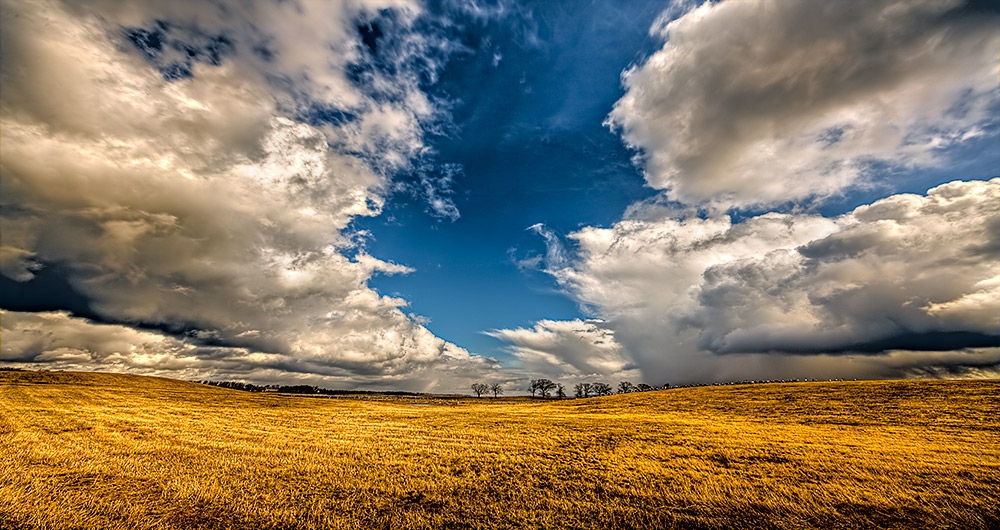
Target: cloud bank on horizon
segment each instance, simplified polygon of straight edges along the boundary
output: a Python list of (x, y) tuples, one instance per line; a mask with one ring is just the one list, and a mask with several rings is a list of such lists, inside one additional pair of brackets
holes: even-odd
[[(634, 203), (611, 227), (582, 226), (562, 240), (542, 223), (529, 228), (545, 239), (549, 253), (539, 259), (561, 290), (584, 308), (581, 318), (485, 332), (508, 344), (509, 366), (433, 335), (422, 318), (405, 313), (406, 299), (382, 294), (368, 284), (375, 275), (410, 274), (413, 268), (369, 253), (354, 220), (379, 215), (407, 172), (432, 217), (461, 223), (452, 188), (462, 169), (451, 165), (434, 177), (427, 135), (449, 126), (449, 103), (430, 89), (452, 55), (469, 52), (433, 29), (449, 25), (447, 14), (414, 3), (294, 2), (35, 3), (4, 1), (2, 19), (2, 272), (8, 281), (27, 285), (55, 269), (87, 303), (86, 315), (67, 307), (33, 307), (26, 301), (4, 300), (2, 361), (20, 366), (131, 371), (194, 379), (220, 378), (434, 391), (464, 390), (472, 380), (615, 377), (656, 384), (795, 377), (999, 376), (1000, 372), (1000, 178), (946, 182), (921, 193), (899, 193), (912, 170), (946, 167), (961, 147), (998, 136), (1000, 26), (960, 2), (719, 2), (666, 11), (651, 29), (663, 46), (622, 74), (623, 92), (605, 122), (635, 153), (635, 165), (658, 196)], [(881, 197), (836, 216), (815, 214), (815, 205), (857, 189), (887, 190)], [(483, 9), (484, 17), (503, 17), (504, 10)]]

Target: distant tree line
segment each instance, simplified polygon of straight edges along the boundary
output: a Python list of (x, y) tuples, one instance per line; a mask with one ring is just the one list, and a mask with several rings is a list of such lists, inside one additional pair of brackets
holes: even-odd
[(267, 391), (290, 394), (353, 395), (361, 394), (368, 395), (374, 394), (383, 395), (418, 396), (424, 394), (416, 392), (396, 391), (343, 390), (329, 389), (307, 385), (257, 385), (241, 382), (204, 380), (195, 382), (219, 387), (251, 392), (263, 392)]
[(205, 380), (201, 381), (196, 381), (198, 383), (237, 390), (252, 392), (263, 392), (269, 387), (265, 386), (261, 386), (243, 382), (225, 381), (218, 381)]
[[(549, 398), (555, 397), (561, 399), (568, 397), (564, 385), (548, 379), (532, 379), (527, 388), (532, 397)], [(615, 392), (613, 387), (603, 382), (585, 382), (574, 385), (574, 397), (579, 398), (585, 398), (611, 395)], [(654, 386), (643, 383), (635, 384), (628, 381), (621, 381), (616, 389), (618, 394), (668, 389), (671, 385), (667, 384)], [(504, 393), (502, 384), (498, 383), (489, 384), (478, 382), (471, 385), (474, 394), (479, 398), (491, 392), (495, 398)]]

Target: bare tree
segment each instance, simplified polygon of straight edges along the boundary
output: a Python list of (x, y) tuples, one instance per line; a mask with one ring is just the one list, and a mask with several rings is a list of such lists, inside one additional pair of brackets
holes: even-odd
[(534, 397), (538, 391), (538, 384), (539, 380), (538, 380), (532, 379), (534, 380), (531, 380), (528, 388), (531, 393), (531, 396)]
[(552, 381), (548, 379), (539, 379), (535, 381), (535, 386), (538, 393), (540, 397), (546, 398), (550, 397), (552, 391), (556, 389), (557, 385)]
[(592, 390), (592, 385), (589, 383), (580, 383), (574, 386), (576, 397), (581, 398), (585, 398), (589, 397)]
[(497, 397), (504, 392), (502, 383), (494, 383), (490, 385), (490, 389), (493, 393), (495, 398)]
[(557, 384), (557, 398), (562, 399), (566, 398), (566, 394), (564, 390), (564, 386), (560, 383), (561, 384)]
[(480, 397), (489, 390), (489, 386), (483, 383), (473, 383), (471, 387), (476, 396)]
[(629, 393), (637, 391), (636, 387), (631, 382), (625, 381), (619, 382), (618, 391), (619, 394)]
[(611, 386), (605, 383), (601, 382), (591, 383), (591, 389), (595, 396), (606, 396), (612, 394), (613, 390)]
[(641, 383), (637, 385), (637, 391), (642, 392), (650, 391), (653, 390), (653, 387), (649, 385), (644, 383)]

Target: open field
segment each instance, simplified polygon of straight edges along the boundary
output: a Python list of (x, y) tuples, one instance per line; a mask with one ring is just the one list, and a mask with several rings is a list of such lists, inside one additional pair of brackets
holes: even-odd
[(583, 400), (551, 401), (310, 399), (247, 393), (164, 379), (104, 374), (3, 372), (0, 395), (0, 528), (230, 528), (234, 529), (391, 528), (999, 528), (1000, 521), (1000, 383), (978, 381), (805, 383), (680, 389)]

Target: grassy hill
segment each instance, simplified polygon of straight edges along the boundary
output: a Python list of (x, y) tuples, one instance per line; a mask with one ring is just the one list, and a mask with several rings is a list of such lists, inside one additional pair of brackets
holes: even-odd
[(217, 528), (221, 529), (516, 528), (999, 528), (1000, 514), (1000, 383), (957, 381), (809, 383), (692, 388), (559, 402), (425, 399), (410, 398), (387, 401), (304, 398), (254, 394), (165, 379), (111, 374), (3, 372), (0, 387), (0, 518), (1, 528)]

